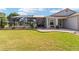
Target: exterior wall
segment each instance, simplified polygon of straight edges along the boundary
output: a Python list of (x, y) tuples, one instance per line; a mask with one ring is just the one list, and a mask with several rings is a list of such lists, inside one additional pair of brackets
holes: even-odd
[(72, 16), (74, 17), (68, 17), (70, 18), (66, 19), (64, 24), (65, 26), (65, 28), (73, 29), (74, 30), (78, 30), (78, 25), (77, 20), (77, 16)]
[(77, 16), (77, 19), (78, 29), (79, 31), (79, 16)]

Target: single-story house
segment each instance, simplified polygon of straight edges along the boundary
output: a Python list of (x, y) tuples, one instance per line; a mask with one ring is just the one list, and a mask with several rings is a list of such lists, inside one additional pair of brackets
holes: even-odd
[[(79, 30), (79, 13), (75, 12), (76, 11), (71, 10), (68, 8), (65, 9), (60, 11), (52, 15), (48, 16), (40, 17), (42, 16), (37, 17), (37, 16), (30, 17), (29, 15), (29, 17), (25, 16), (24, 17), (28, 19), (32, 19), (36, 20), (37, 26), (37, 27), (48, 28), (58, 28), (56, 27), (60, 28), (64, 28), (76, 30)], [(21, 18), (23, 17), (22, 15)]]

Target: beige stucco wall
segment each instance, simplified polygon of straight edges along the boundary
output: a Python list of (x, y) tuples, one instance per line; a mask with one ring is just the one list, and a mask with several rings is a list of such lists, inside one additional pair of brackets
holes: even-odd
[(78, 18), (77, 16), (72, 16), (74, 17), (68, 17), (66, 21), (65, 19), (65, 23), (64, 23), (66, 28), (77, 30), (78, 30), (78, 22), (77, 24), (78, 20), (77, 22)]

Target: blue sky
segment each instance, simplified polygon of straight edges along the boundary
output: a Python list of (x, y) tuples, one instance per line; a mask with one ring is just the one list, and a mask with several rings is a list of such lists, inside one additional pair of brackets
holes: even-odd
[[(55, 13), (60, 11), (64, 9), (65, 8), (0, 8), (0, 12), (3, 12), (7, 14), (5, 15), (9, 15), (11, 13), (16, 12), (20, 14), (21, 15), (31, 15), (44, 16), (48, 16)], [(75, 11), (79, 12), (79, 8), (69, 8)]]

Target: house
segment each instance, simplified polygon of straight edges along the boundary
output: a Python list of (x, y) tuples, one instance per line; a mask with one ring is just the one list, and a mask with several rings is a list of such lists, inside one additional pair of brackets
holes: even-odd
[[(28, 16), (30, 17), (25, 16), (24, 18), (27, 18), (27, 20), (36, 20), (37, 26), (38, 29), (39, 27), (42, 28), (64, 28), (76, 30), (79, 30), (79, 13), (76, 12), (68, 8), (65, 9), (60, 11), (52, 15), (48, 16), (42, 16), (44, 17), (40, 16), (36, 17), (38, 16), (31, 16), (33, 17)], [(19, 16), (22, 18), (24, 16)], [(19, 20), (20, 20), (20, 19), (19, 18)]]
[(47, 23), (46, 24), (47, 28), (56, 28), (58, 26), (60, 28), (64, 28), (76, 30), (79, 30), (79, 13), (75, 12), (76, 11), (71, 10), (68, 8), (65, 9), (54, 14), (47, 17), (46, 16), (46, 21)]

